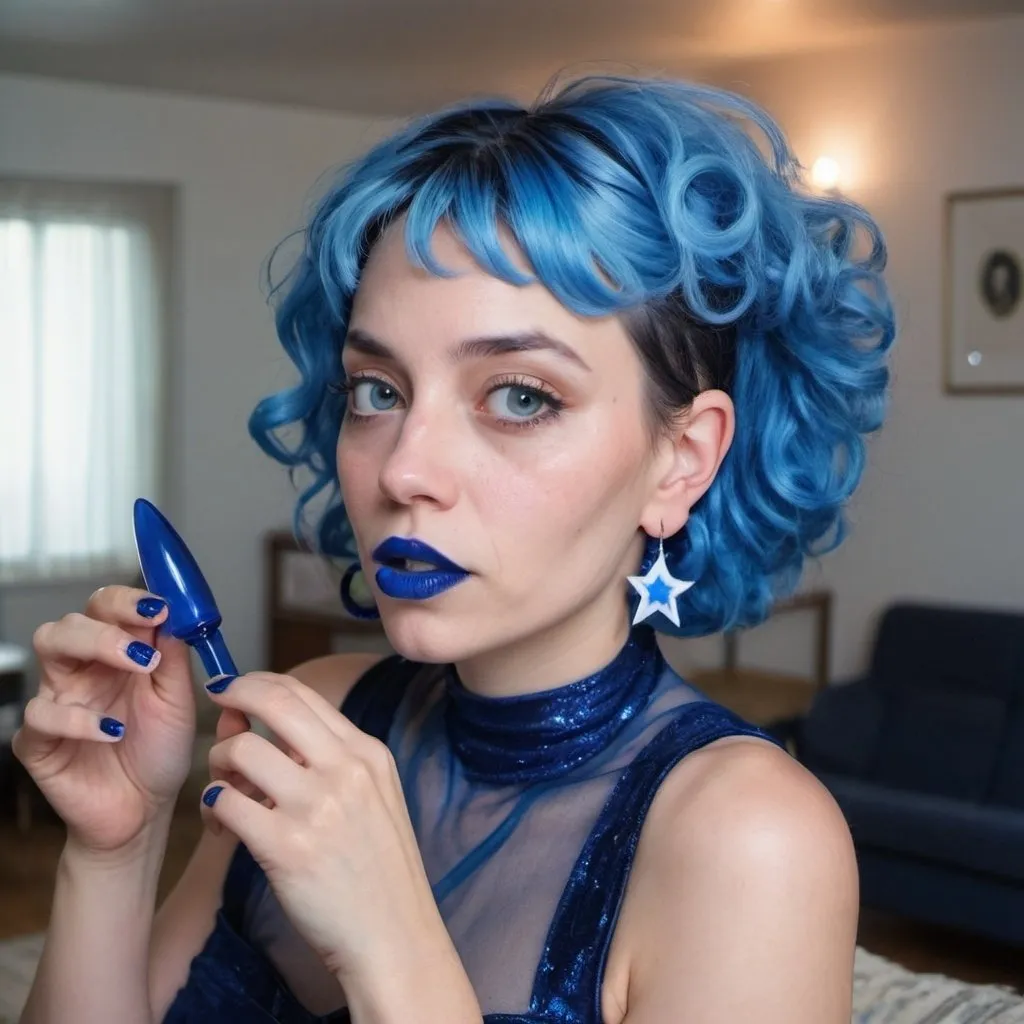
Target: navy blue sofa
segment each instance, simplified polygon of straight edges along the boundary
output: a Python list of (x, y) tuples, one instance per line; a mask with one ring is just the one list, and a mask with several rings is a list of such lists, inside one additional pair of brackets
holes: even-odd
[(888, 608), (880, 621), (869, 672), (864, 678), (821, 691), (806, 717), (789, 724), (797, 755), (833, 793), (849, 823), (857, 850), (863, 905), (970, 931), (1024, 946), (1024, 615), (945, 606), (901, 604)]

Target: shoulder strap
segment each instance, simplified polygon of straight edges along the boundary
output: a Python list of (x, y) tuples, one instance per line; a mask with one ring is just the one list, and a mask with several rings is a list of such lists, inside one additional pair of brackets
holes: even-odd
[(622, 773), (577, 860), (553, 918), (535, 979), (530, 1011), (569, 1024), (583, 1024), (601, 1019), (601, 987), (608, 953), (643, 823), (661, 781), (684, 756), (722, 737), (737, 735), (755, 736), (776, 742), (771, 736), (711, 701), (698, 701), (685, 706), (677, 717), (656, 735)]
[[(409, 682), (422, 666), (396, 655), (385, 658), (370, 667), (358, 680), (349, 692), (342, 705), (341, 712), (366, 733), (382, 741), (386, 740), (395, 712)], [(245, 904), (262, 871), (244, 844), (239, 843), (230, 863), (223, 889), (222, 910), (236, 931), (241, 931)]]

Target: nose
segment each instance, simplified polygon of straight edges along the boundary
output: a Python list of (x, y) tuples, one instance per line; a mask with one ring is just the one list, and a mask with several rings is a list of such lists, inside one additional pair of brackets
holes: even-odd
[(401, 505), (424, 503), (446, 508), (453, 506), (458, 496), (458, 479), (454, 454), (457, 447), (454, 426), (438, 410), (433, 412), (422, 406), (407, 412), (395, 445), (380, 470), (379, 487), (387, 498)]

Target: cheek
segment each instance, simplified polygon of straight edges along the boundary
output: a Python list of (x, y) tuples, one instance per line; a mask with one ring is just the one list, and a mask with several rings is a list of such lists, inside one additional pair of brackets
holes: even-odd
[(336, 464), (341, 490), (347, 509), (357, 514), (361, 508), (368, 508), (372, 503), (375, 495), (379, 490), (380, 465), (373, 446), (354, 439), (341, 438), (336, 449)]
[(611, 537), (630, 534), (636, 524), (628, 521), (636, 512), (639, 477), (646, 451), (645, 439), (625, 422), (619, 430), (608, 429), (608, 424), (579, 423), (573, 431), (559, 431), (549, 440), (507, 446), (502, 458), (474, 475), (474, 486), (485, 521), (501, 525), (495, 539), (509, 537), (516, 549), (526, 540), (537, 553), (543, 551), (565, 558), (565, 546), (589, 534), (605, 542)]

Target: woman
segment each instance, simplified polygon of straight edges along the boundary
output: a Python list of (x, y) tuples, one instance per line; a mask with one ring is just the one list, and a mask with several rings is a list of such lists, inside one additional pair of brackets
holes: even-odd
[[(46, 949), (23, 1021), (48, 1021), (528, 1021), (836, 1024), (849, 1018), (857, 910), (856, 866), (843, 818), (825, 790), (770, 740), (690, 688), (663, 663), (651, 629), (692, 636), (756, 622), (796, 580), (804, 558), (839, 541), (842, 509), (863, 469), (863, 435), (880, 426), (893, 324), (880, 273), (885, 253), (873, 221), (850, 203), (803, 194), (786, 143), (761, 110), (730, 94), (669, 81), (598, 78), (571, 83), (527, 111), (501, 100), (461, 107), (414, 122), (348, 169), (315, 210), (298, 264), (278, 293), (278, 331), (302, 382), (258, 406), (250, 429), (271, 456), (314, 474), (296, 512), (325, 487), (329, 498), (317, 535), (326, 554), (356, 553), (390, 641), (402, 658), (331, 655), (282, 676), (256, 672), (207, 685), (222, 713), (202, 810), (208, 827), (180, 883), (153, 920), (154, 889), (173, 802), (187, 771), (194, 714), (185, 652), (155, 631), (165, 615), (157, 596), (112, 586), (95, 593), (86, 610), (37, 631), (43, 681), (15, 747), (69, 828)], [(274, 432), (287, 424), (301, 428), (291, 449)], [(274, 744), (247, 729), (249, 717), (266, 723)], [(766, 157), (743, 125), (763, 131)], [(347, 574), (342, 599), (358, 612)]]

